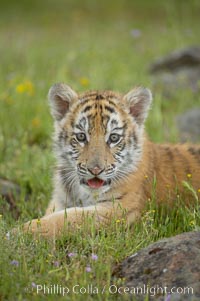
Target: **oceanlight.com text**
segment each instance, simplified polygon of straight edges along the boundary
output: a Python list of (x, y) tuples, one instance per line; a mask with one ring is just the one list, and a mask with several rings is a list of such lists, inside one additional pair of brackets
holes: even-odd
[(104, 285), (103, 287), (99, 287), (92, 284), (89, 284), (85, 286), (79, 285), (81, 284), (76, 284), (72, 286), (65, 286), (57, 284), (48, 285), (44, 284), (38, 284), (30, 289), (38, 294), (49, 295), (61, 295), (63, 296), (71, 294), (83, 295), (92, 294), (92, 295), (99, 294), (108, 294), (113, 295), (117, 294), (124, 295), (128, 294), (133, 295), (147, 295), (151, 296), (160, 295), (171, 295), (175, 294), (186, 295), (194, 295), (193, 287), (168, 287), (166, 286), (162, 287), (158, 285), (152, 286), (146, 285), (135, 287), (118, 286), (114, 284), (110, 285)]

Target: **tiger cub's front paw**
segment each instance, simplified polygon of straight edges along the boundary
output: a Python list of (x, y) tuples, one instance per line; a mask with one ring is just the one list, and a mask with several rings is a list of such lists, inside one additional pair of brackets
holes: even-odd
[(51, 226), (48, 222), (48, 219), (41, 218), (43, 219), (39, 220), (41, 219), (34, 219), (30, 221), (27, 222), (20, 227), (17, 227), (13, 229), (9, 232), (12, 235), (16, 235), (20, 233), (20, 232), (34, 234), (34, 236), (40, 235), (40, 234), (45, 237), (48, 237), (53, 235), (53, 232), (55, 227), (51, 224)]

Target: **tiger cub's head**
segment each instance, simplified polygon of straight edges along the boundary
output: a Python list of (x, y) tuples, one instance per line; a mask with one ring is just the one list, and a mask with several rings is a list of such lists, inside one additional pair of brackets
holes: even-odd
[(61, 83), (52, 86), (49, 92), (50, 109), (55, 121), (55, 148), (58, 161), (58, 167), (64, 185), (68, 188), (72, 187), (77, 184), (86, 189), (92, 191), (97, 190), (103, 192), (107, 191), (120, 180), (126, 178), (128, 174), (135, 171), (141, 158), (144, 122), (146, 118), (152, 99), (151, 92), (147, 89), (139, 87), (132, 90), (124, 96), (110, 91), (93, 91), (82, 94), (78, 94), (65, 84)]

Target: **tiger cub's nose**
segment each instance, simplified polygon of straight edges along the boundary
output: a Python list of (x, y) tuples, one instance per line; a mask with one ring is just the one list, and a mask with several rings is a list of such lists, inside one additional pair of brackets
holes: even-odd
[(96, 176), (103, 172), (104, 169), (99, 168), (101, 167), (96, 166), (95, 167), (90, 169), (88, 167), (89, 172), (94, 175)]

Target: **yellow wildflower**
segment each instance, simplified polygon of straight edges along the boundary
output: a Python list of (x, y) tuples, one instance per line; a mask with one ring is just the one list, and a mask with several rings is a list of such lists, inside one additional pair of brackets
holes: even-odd
[(90, 79), (84, 77), (80, 78), (80, 84), (84, 87), (88, 87), (89, 85), (89, 80)]
[(196, 191), (199, 193), (200, 193), (200, 188)]
[(40, 225), (41, 223), (40, 219), (37, 219), (37, 224)]
[(125, 219), (123, 218), (122, 219), (118, 219), (117, 218), (116, 223), (121, 223), (125, 222)]
[(188, 173), (187, 176), (189, 178), (193, 177), (192, 176), (192, 174)]
[(19, 83), (16, 87), (16, 91), (18, 94), (22, 94), (26, 93), (27, 95), (32, 96), (34, 93), (34, 87), (31, 81), (27, 80), (25, 81), (23, 81), (20, 85)]
[(20, 84), (16, 86), (16, 92), (20, 94), (24, 93), (25, 91), (25, 86), (22, 84)]
[(148, 176), (146, 175), (143, 177), (146, 179), (148, 179)]

